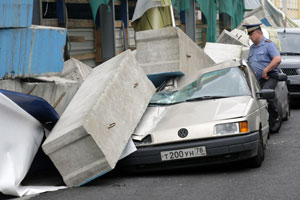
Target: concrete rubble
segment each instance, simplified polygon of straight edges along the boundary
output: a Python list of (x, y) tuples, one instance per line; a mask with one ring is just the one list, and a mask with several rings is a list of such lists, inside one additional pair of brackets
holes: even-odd
[(245, 47), (248, 47), (249, 45), (249, 38), (246, 32), (242, 30), (236, 29), (235, 29), (230, 32), (225, 29), (224, 30), (217, 39), (216, 43), (230, 44), (241, 45)]
[[(159, 86), (164, 80), (171, 89), (180, 89), (194, 80), (198, 75), (199, 70), (230, 59), (247, 58), (249, 49), (249, 37), (241, 26), (231, 31), (224, 30), (215, 43), (207, 43), (203, 50), (194, 42), (179, 28), (166, 28), (137, 32), (136, 37), (137, 52), (127, 50), (93, 69), (77, 60), (72, 58), (64, 63), (62, 58), (66, 35), (66, 29), (37, 26), (32, 26), (30, 21), (19, 21), (9, 25), (5, 20), (8, 15), (7, 11), (2, 21), (0, 15), (0, 44), (4, 44), (0, 49), (0, 65), (3, 66), (0, 71), (0, 85), (0, 89), (4, 89), (37, 96), (46, 100), (57, 112), (61, 117), (42, 145), (43, 150), (50, 158), (62, 176), (65, 183), (68, 187), (80, 186), (112, 170), (123, 156), (128, 146), (134, 146), (131, 137), (147, 108), (149, 102), (155, 91), (154, 85)], [(266, 13), (265, 8), (261, 8), (254, 11), (255, 15), (245, 19), (242, 23), (248, 23), (259, 22), (266, 19), (269, 23), (274, 23)], [(20, 7), (25, 16), (32, 14), (32, 0), (25, 0), (29, 1)], [(11, 0), (0, 1), (0, 9), (14, 5)], [(50, 39), (47, 44), (43, 43), (44, 38)], [(28, 11), (24, 9), (28, 2)], [(157, 121), (153, 120), (153, 127)], [(159, 112), (164, 113), (164, 108)], [(9, 27), (18, 27), (13, 29)]]
[(156, 89), (139, 66), (132, 52), (128, 50), (99, 66), (94, 69), (83, 83), (52, 131), (42, 146), (44, 151), (51, 159), (62, 176), (66, 185), (70, 187), (79, 186), (109, 171), (114, 168), (128, 142), (131, 135), (147, 107), (150, 100)]
[(60, 75), (60, 77), (75, 81), (81, 83), (85, 80), (92, 70), (92, 68), (85, 64), (74, 58), (71, 58), (64, 63), (64, 67)]
[(92, 70), (92, 68), (77, 60), (73, 58), (64, 63), (64, 67), (60, 75), (61, 76), (41, 77), (36, 77), (32, 79), (14, 79), (0, 80), (0, 89), (4, 89), (22, 93), (32, 95), (38, 96), (46, 100), (56, 111), (60, 115), (61, 115), (79, 88), (82, 82), (86, 79), (88, 75)]
[(137, 52), (136, 56), (139, 63), (142, 68), (149, 77), (157, 85), (169, 77), (182, 76), (178, 81), (178, 88), (182, 87), (188, 84), (190, 80), (193, 80), (197, 75), (198, 70), (204, 67), (212, 66), (214, 63), (197, 44), (190, 39), (180, 28), (165, 28), (154, 30), (136, 32), (136, 40)]

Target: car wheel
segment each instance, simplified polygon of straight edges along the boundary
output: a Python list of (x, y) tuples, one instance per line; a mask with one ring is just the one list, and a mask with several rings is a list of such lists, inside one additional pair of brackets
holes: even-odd
[(263, 161), (264, 161), (264, 148), (263, 141), (261, 133), (259, 139), (258, 144), (258, 148), (257, 155), (254, 157), (249, 159), (248, 161), (248, 165), (252, 168), (257, 168), (261, 166)]
[(273, 123), (275, 124), (269, 123), (270, 128), (269, 129), (271, 133), (278, 133), (281, 127), (282, 123), (282, 109), (280, 105), (277, 106), (278, 110), (278, 120), (275, 121), (277, 122)]
[(290, 117), (290, 103), (288, 102), (286, 113), (285, 118), (284, 116), (283, 121), (288, 121)]

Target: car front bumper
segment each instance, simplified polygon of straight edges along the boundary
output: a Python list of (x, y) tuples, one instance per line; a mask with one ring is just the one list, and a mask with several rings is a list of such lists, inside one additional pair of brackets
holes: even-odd
[[(169, 169), (181, 167), (197, 166), (230, 162), (247, 159), (253, 157), (257, 155), (259, 139), (259, 132), (254, 132), (249, 134), (230, 137), (219, 138), (193, 141), (181, 143), (168, 144), (153, 146), (141, 147), (135, 152), (119, 162), (119, 165), (125, 167), (130, 167), (130, 170), (152, 170)], [(201, 146), (205, 146), (207, 155), (203, 157), (190, 158), (180, 159), (178, 160), (162, 161), (161, 156), (161, 151), (167, 151), (190, 148), (198, 147)]]

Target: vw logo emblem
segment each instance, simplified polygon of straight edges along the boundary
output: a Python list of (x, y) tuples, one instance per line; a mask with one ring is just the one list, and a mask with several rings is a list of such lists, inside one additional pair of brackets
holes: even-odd
[(184, 138), (187, 137), (188, 133), (188, 130), (184, 128), (182, 128), (178, 131), (178, 135), (180, 138)]

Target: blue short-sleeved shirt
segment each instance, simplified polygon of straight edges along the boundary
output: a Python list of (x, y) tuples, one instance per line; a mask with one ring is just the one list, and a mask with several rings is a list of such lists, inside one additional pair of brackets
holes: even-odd
[[(261, 41), (258, 45), (252, 44), (250, 48), (249, 56), (248, 57), (248, 61), (250, 62), (251, 66), (255, 73), (259, 81), (262, 77), (262, 74), (263, 70), (267, 67), (274, 57), (280, 55), (279, 51), (275, 43), (263, 37)], [(274, 69), (274, 70), (268, 73), (268, 75), (269, 75), (273, 73), (278, 73), (278, 69)]]

